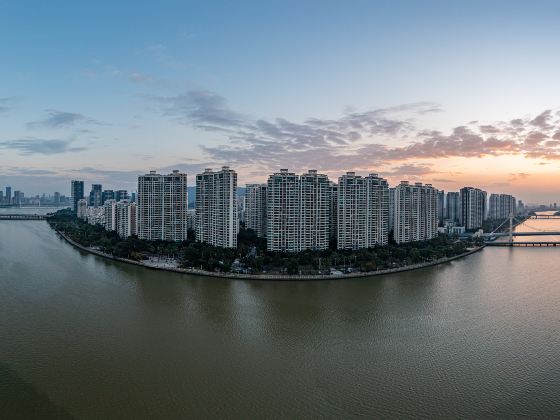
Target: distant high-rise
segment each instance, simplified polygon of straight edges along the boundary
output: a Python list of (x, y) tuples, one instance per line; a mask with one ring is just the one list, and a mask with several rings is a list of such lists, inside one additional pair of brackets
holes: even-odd
[(24, 196), (24, 194), (22, 191), (16, 190), (15, 192), (14, 190), (13, 204), (19, 206), (22, 204)]
[(5, 203), (9, 205), (12, 204), (12, 188), (8, 186), (5, 189)]
[(402, 181), (395, 189), (395, 205), (394, 238), (397, 243), (404, 243), (418, 241), (428, 240), (437, 236), (437, 190), (429, 184), (415, 183), (413, 186), (406, 181)]
[(138, 178), (137, 207), (137, 226), (139, 239), (178, 241), (187, 240), (187, 211), (188, 207), (187, 174), (175, 170), (171, 174), (161, 175), (153, 171)]
[(115, 199), (115, 194), (113, 190), (104, 190), (102, 193), (102, 198), (101, 202), (102, 206), (107, 200)]
[(77, 212), (78, 205), (77, 207), (77, 205), (79, 200), (84, 199), (84, 181), (78, 180), (72, 180), (71, 183), (71, 198), (72, 210), (73, 212)]
[(79, 199), (77, 205), (77, 209), (76, 214), (79, 219), (85, 220), (87, 217), (87, 211), (88, 207), (87, 200), (85, 199)]
[(444, 190), (438, 190), (437, 195), (438, 204), (437, 202), (438, 225), (443, 226), (443, 222), (445, 218), (445, 194)]
[(258, 237), (265, 238), (266, 236), (267, 212), (267, 203), (266, 199), (267, 193), (267, 184), (246, 184), (245, 205), (245, 227), (248, 229), (252, 229), (256, 233)]
[(478, 229), (482, 227), (483, 222), (486, 218), (486, 192), (477, 188), (469, 187), (465, 187), (460, 190), (461, 211), (460, 216), (460, 223), (468, 230)]
[(461, 215), (461, 203), (460, 196), (459, 192), (448, 192), (446, 198), (446, 219), (453, 221), (455, 223), (459, 223)]
[(106, 230), (111, 231), (116, 231), (117, 227), (117, 204), (116, 200), (112, 199), (107, 199), (103, 205), (104, 213), (104, 221), (105, 225), (104, 226)]
[(330, 206), (329, 225), (330, 233), (329, 231), (330, 240), (337, 240), (338, 230), (338, 184), (331, 181), (330, 184)]
[(54, 195), (54, 203), (55, 205), (59, 205), (61, 202), (61, 196), (60, 192), (55, 192)]
[(207, 168), (203, 173), (196, 176), (196, 200), (195, 204), (196, 214), (196, 240), (216, 246), (227, 248), (236, 248), (239, 228), (237, 201), (237, 173), (225, 165), (220, 171), (213, 171)]
[(491, 220), (502, 220), (508, 218), (510, 214), (516, 215), (516, 198), (510, 195), (506, 194), (491, 194), (489, 200), (489, 207), (488, 218)]
[(115, 195), (115, 199), (117, 202), (123, 200), (128, 200), (129, 198), (129, 194), (128, 196), (127, 190), (118, 190), (113, 194)]
[(371, 174), (366, 177), (358, 176), (352, 171), (338, 178), (338, 211), (337, 244), (338, 249), (356, 249), (373, 247), (379, 245), (386, 245), (388, 241), (389, 225), (389, 188), (386, 180), (377, 176), (377, 174)]
[(89, 196), (89, 206), (96, 207), (98, 207), (102, 205), (102, 185), (100, 184), (92, 184), (92, 187)]

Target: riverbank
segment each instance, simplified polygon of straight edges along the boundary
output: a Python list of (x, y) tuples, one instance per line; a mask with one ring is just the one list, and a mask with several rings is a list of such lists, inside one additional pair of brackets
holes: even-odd
[(411, 271), (434, 266), (442, 264), (468, 256), (481, 250), (486, 246), (484, 245), (471, 249), (465, 253), (428, 262), (416, 264), (390, 269), (334, 275), (293, 275), (271, 274), (246, 274), (215, 272), (193, 269), (155, 266), (149, 265), (143, 262), (114, 256), (82, 245), (73, 240), (60, 231), (55, 230), (60, 237), (73, 246), (85, 252), (104, 258), (124, 263), (140, 266), (148, 269), (173, 272), (177, 273), (211, 277), (252, 280), (287, 281), (305, 281), (334, 280), (352, 278), (369, 277)]

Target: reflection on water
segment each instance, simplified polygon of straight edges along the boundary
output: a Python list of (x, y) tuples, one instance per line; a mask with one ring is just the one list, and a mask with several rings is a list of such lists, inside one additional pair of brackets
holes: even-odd
[[(560, 268), (557, 248), (488, 248), (465, 259), (427, 269), (374, 278), (315, 282), (262, 282), (205, 278), (157, 271), (105, 260), (80, 252), (56, 236), (44, 222), (0, 221), (0, 369), (0, 402), (8, 419), (24, 404), (46, 404), (41, 418), (57, 418), (58, 411), (80, 418), (171, 418), (210, 417), (227, 418), (378, 417), (558, 417), (560, 388), (560, 282), (555, 274)], [(5, 394), (4, 389), (21, 390)]]

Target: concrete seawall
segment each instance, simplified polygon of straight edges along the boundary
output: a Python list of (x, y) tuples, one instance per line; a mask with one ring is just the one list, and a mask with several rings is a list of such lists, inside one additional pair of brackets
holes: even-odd
[(338, 275), (301, 275), (263, 274), (243, 274), (229, 273), (211, 272), (203, 270), (193, 269), (151, 266), (142, 262), (114, 256), (82, 245), (68, 237), (60, 231), (56, 231), (66, 242), (83, 251), (104, 258), (116, 261), (139, 266), (149, 269), (201, 276), (223, 278), (253, 280), (278, 281), (305, 281), (336, 280), (352, 278), (369, 277), (410, 271), (442, 264), (473, 254), (483, 249), (485, 245), (473, 249), (464, 253), (451, 257), (444, 258), (429, 262), (410, 265), (404, 267), (366, 272), (361, 272)]

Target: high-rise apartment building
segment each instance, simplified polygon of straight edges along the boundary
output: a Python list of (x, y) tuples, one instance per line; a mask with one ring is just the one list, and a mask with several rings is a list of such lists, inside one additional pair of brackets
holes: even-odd
[(281, 171), (269, 176), (267, 187), (267, 247), (268, 251), (287, 252), (297, 252), (309, 249), (316, 250), (323, 250), (328, 248), (331, 231), (330, 226), (332, 204), (331, 200), (332, 186), (326, 175), (318, 174), (316, 170), (311, 170), (300, 176), (281, 168)]
[(164, 176), (153, 171), (138, 178), (137, 207), (137, 226), (139, 239), (155, 240), (182, 241), (187, 239), (187, 212), (188, 208), (187, 175), (176, 170), (169, 174)]
[(331, 181), (330, 184), (330, 219), (329, 223), (330, 229), (330, 240), (337, 240), (338, 230), (338, 184)]
[(281, 169), (280, 171), (269, 176), (267, 187), (267, 248), (270, 251), (287, 252), (299, 252), (300, 200), (300, 180), (299, 176), (285, 169)]
[(500, 220), (505, 219), (509, 217), (510, 213), (514, 215), (516, 214), (516, 198), (510, 195), (506, 194), (491, 194), (489, 200), (489, 206), (488, 219), (493, 220)]
[(460, 196), (459, 192), (448, 192), (446, 198), (446, 206), (445, 211), (446, 215), (446, 219), (458, 224), (460, 220), (461, 216), (461, 203)]
[(300, 221), (299, 244), (300, 250), (323, 250), (328, 249), (330, 236), (330, 211), (331, 203), (330, 199), (331, 185), (327, 175), (322, 174), (318, 174), (316, 170), (311, 170), (300, 176)]
[(444, 190), (438, 190), (437, 195), (437, 210), (438, 222), (439, 226), (443, 226), (443, 224), (445, 217), (445, 194)]
[(104, 213), (104, 224), (105, 230), (110, 231), (117, 231), (117, 204), (116, 200), (112, 199), (107, 199), (103, 205)]
[(118, 190), (114, 192), (115, 199), (116, 201), (127, 200), (129, 199), (129, 194), (128, 196), (127, 190)]
[(84, 198), (84, 181), (78, 180), (72, 180), (71, 183), (71, 198), (72, 210), (73, 212), (77, 212), (77, 207), (78, 201)]
[(373, 173), (366, 177), (357, 176), (354, 172), (349, 172), (339, 178), (338, 187), (338, 208), (337, 245), (338, 249), (356, 249), (373, 247), (379, 245), (386, 245), (388, 241), (389, 225), (389, 188), (386, 180)]
[(102, 205), (108, 200), (115, 199), (115, 194), (113, 190), (104, 190), (102, 193), (102, 202), (101, 200)]
[(248, 229), (252, 229), (256, 233), (258, 237), (264, 238), (266, 237), (267, 215), (267, 184), (246, 184), (245, 203), (245, 227)]
[(137, 210), (136, 203), (131, 202), (128, 200), (121, 200), (116, 203), (116, 230), (119, 237), (123, 238), (127, 238), (134, 235), (137, 235)]
[(92, 184), (92, 187), (89, 196), (89, 206), (94, 207), (98, 207), (102, 205), (102, 185), (100, 184)]
[(88, 207), (87, 200), (85, 199), (80, 199), (79, 201), (78, 199), (76, 214), (79, 219), (85, 220), (87, 217), (87, 211)]
[(484, 220), (486, 219), (486, 192), (477, 188), (469, 187), (465, 187), (460, 190), (461, 211), (460, 216), (460, 224), (468, 230), (472, 230), (481, 228)]
[(196, 240), (216, 246), (227, 248), (236, 248), (239, 228), (237, 201), (237, 173), (225, 165), (220, 171), (213, 171), (207, 168), (204, 173), (196, 175), (196, 199), (195, 203), (196, 215)]
[(437, 236), (437, 229), (438, 225), (437, 216), (437, 190), (429, 184), (415, 183), (413, 186), (406, 181), (402, 181), (395, 189), (395, 207), (394, 238), (397, 243), (404, 243), (416, 241), (428, 240)]
[(13, 204), (19, 206), (22, 204), (24, 198), (24, 194), (22, 191), (16, 190), (15, 192), (14, 190)]

